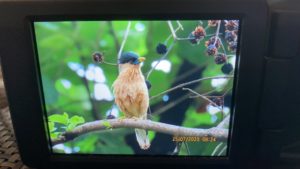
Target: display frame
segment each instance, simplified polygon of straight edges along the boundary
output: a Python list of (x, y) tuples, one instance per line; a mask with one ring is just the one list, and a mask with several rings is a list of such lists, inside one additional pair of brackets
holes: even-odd
[[(63, 1), (51, 2), (47, 1), (39, 2), (6, 2), (0, 7), (2, 11), (0, 15), (3, 24), (2, 28), (7, 33), (2, 33), (0, 40), (8, 42), (1, 49), (1, 61), (3, 66), (4, 78), (14, 127), (22, 158), (27, 165), (37, 167), (84, 167), (103, 166), (107, 167), (127, 165), (132, 167), (136, 164), (144, 164), (148, 167), (168, 165), (177, 167), (187, 165), (203, 165), (217, 168), (221, 166), (229, 167), (245, 165), (254, 158), (257, 133), (257, 114), (263, 79), (263, 60), (267, 12), (265, 3), (260, 1), (246, 1), (225, 0), (221, 2), (205, 0), (200, 2), (191, 0), (185, 2), (175, 1), (171, 5), (167, 2), (156, 1), (146, 2), (113, 0), (115, 1), (73, 1)], [(84, 20), (100, 20), (104, 18), (105, 20), (116, 19), (197, 19), (241, 19), (240, 41), (237, 53), (240, 57), (236, 74), (236, 83), (234, 93), (235, 100), (231, 123), (233, 123), (230, 144), (229, 157), (185, 157), (179, 156), (175, 157), (157, 156), (106, 156), (90, 155), (86, 156), (76, 155), (57, 155), (50, 154), (44, 120), (44, 113), (38, 64), (34, 43), (32, 21)], [(102, 6), (104, 10), (98, 10), (97, 6)], [(180, 8), (183, 4), (187, 5), (185, 9)], [(15, 81), (21, 81), (21, 85)], [(215, 6), (216, 2), (220, 6)], [(169, 11), (165, 11), (168, 6)]]

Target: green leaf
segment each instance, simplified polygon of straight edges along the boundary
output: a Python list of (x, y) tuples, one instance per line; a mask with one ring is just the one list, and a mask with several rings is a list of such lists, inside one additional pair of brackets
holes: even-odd
[(74, 117), (70, 118), (69, 123), (67, 127), (67, 131), (74, 129), (78, 124), (81, 124), (85, 122), (84, 118), (79, 116), (72, 116)]
[(111, 124), (107, 121), (103, 121), (102, 124), (108, 129), (112, 129), (112, 128)]
[(75, 125), (81, 124), (85, 122), (84, 118), (79, 116), (74, 116), (70, 119), (70, 123), (72, 124), (76, 124)]
[(60, 132), (52, 132), (51, 134), (50, 132), (50, 137), (51, 139), (55, 139), (58, 138), (59, 134), (60, 136)]
[(48, 122), (49, 131), (52, 132), (54, 132), (56, 130), (55, 125), (55, 123), (53, 122)]
[(148, 131), (148, 135), (150, 142), (155, 138), (156, 132), (152, 131)]
[(65, 112), (64, 111), (63, 115), (65, 118), (69, 120), (69, 117), (67, 113)]
[(63, 115), (59, 114), (56, 114), (49, 116), (48, 119), (50, 122), (58, 123), (66, 125), (68, 124), (68, 119), (66, 115), (64, 113)]

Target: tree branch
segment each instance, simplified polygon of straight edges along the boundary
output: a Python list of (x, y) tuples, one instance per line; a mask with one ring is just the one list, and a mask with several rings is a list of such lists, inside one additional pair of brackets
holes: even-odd
[(226, 116), (217, 126), (217, 128), (228, 128), (230, 123), (230, 115)]
[(228, 135), (228, 129), (220, 128), (224, 125), (220, 125), (220, 127), (215, 127), (208, 129), (188, 128), (159, 122), (155, 122), (150, 120), (123, 119), (111, 119), (109, 120), (99, 120), (91, 122), (86, 123), (75, 128), (72, 131), (68, 131), (64, 133), (57, 139), (52, 140), (52, 145), (56, 145), (62, 143), (72, 140), (79, 136), (95, 131), (99, 131), (108, 129), (125, 128), (137, 128), (159, 132), (176, 136), (185, 136), (204, 137), (202, 136), (215, 137), (219, 141), (227, 141)]

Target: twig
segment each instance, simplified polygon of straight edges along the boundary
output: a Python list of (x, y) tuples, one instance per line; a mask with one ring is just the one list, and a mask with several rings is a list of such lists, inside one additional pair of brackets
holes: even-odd
[(178, 39), (176, 35), (176, 33), (179, 29), (183, 30), (183, 27), (179, 21), (177, 21), (178, 26), (175, 31), (173, 27), (173, 26), (171, 22), (172, 21), (167, 21), (168, 24), (171, 31), (171, 35), (165, 40), (165, 44), (167, 43), (169, 39), (173, 36), (174, 40), (172, 44), (170, 46), (167, 51), (159, 60), (148, 72), (146, 78), (148, 80), (150, 76), (153, 71), (157, 66), (160, 62), (166, 58), (173, 47), (175, 43)]
[(231, 76), (219, 76), (207, 77), (194, 80), (184, 83), (178, 85), (174, 87), (162, 92), (151, 97), (149, 98), (152, 99), (153, 99), (164, 94), (168, 93), (172, 91), (183, 87), (189, 85), (200, 82), (201, 81), (212, 79), (227, 78), (233, 78), (232, 74)]
[[(217, 35), (214, 33), (212, 34), (207, 34), (206, 37), (215, 36)], [(222, 33), (217, 34), (220, 35), (222, 35)]]
[(178, 39), (177, 38), (175, 31), (171, 22), (172, 21), (167, 21), (169, 27), (171, 31), (172, 35), (174, 39)]
[(153, 115), (159, 115), (163, 113), (177, 105), (183, 101), (188, 98), (189, 94), (186, 94), (179, 98), (174, 101), (173, 101), (162, 107), (157, 110), (158, 111), (153, 112)]
[(196, 67), (183, 73), (176, 77), (175, 81), (173, 82), (176, 82), (181, 81), (181, 80), (186, 78), (188, 76), (204, 68), (202, 67)]
[(181, 22), (177, 20), (176, 22), (177, 22), (179, 28), (183, 31), (184, 29), (181, 23), (179, 23)]
[(182, 142), (176, 142), (176, 146), (174, 150), (171, 154), (174, 155), (178, 155), (178, 153), (179, 153), (181, 148)]
[[(206, 96), (218, 90), (216, 89), (218, 88), (214, 88), (214, 89), (202, 94), (202, 95)], [(192, 99), (192, 96), (191, 97)]]
[(148, 72), (146, 78), (148, 80), (150, 76), (153, 71), (157, 66), (160, 62), (166, 58), (173, 47), (175, 43), (175, 40), (170, 46), (167, 51), (157, 62)]
[(111, 119), (109, 120), (99, 120), (91, 122), (86, 123), (82, 125), (76, 127), (72, 130), (64, 133), (57, 139), (52, 140), (52, 145), (56, 145), (62, 143), (72, 140), (80, 136), (91, 132), (105, 130), (109, 129), (124, 128), (137, 128), (159, 132), (176, 136), (187, 136), (204, 137), (202, 136), (215, 137), (219, 141), (227, 141), (228, 135), (228, 129), (226, 129), (215, 127), (207, 129), (190, 128), (173, 125), (159, 122), (155, 122), (150, 120), (124, 119)]
[(109, 65), (114, 66), (118, 66), (118, 64), (108, 62), (104, 61), (103, 62), (103, 63)]
[(227, 54), (224, 46), (222, 40), (218, 37), (216, 38), (220, 39), (220, 43), (223, 51), (226, 56), (227, 56)]
[(127, 40), (128, 35), (130, 30), (131, 25), (131, 21), (129, 21), (125, 32), (123, 40), (119, 49), (118, 55), (118, 59), (120, 59), (123, 49)]
[(183, 142), (183, 144), (184, 144), (187, 151), (187, 154), (190, 155), (191, 154), (188, 146), (187, 142)]
[[(164, 44), (168, 44), (167, 43), (173, 36), (174, 35), (170, 34), (165, 41)], [(178, 27), (175, 29), (175, 34), (179, 29), (180, 31), (180, 27)]]
[(189, 91), (194, 94), (202, 98), (210, 103), (214, 106), (218, 108), (218, 109), (222, 111), (222, 109), (220, 109), (218, 105), (217, 105), (212, 101), (205, 96), (204, 96), (193, 90), (189, 88), (182, 88), (182, 90), (186, 90)]
[(218, 144), (215, 148), (211, 155), (211, 156), (215, 156), (215, 155), (217, 152), (221, 147), (223, 143), (224, 142), (222, 142)]
[(210, 26), (208, 25), (203, 29), (207, 30)]
[(224, 146), (222, 150), (219, 152), (218, 156), (222, 156), (221, 155), (226, 149), (227, 151), (227, 146), (228, 145)]
[(233, 89), (231, 88), (230, 88), (226, 90), (222, 96), (223, 97), (231, 90)]
[(216, 45), (216, 43), (218, 39), (219, 32), (221, 23), (221, 21), (218, 21), (218, 24), (216, 32), (214, 45)]
[(190, 40), (194, 40), (196, 38), (190, 38), (186, 37), (188, 38), (176, 38), (176, 40), (181, 41)]

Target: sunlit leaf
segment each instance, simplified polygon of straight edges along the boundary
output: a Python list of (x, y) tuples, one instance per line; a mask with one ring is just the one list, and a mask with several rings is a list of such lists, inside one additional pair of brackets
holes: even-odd
[(59, 114), (56, 114), (49, 116), (48, 119), (50, 122), (58, 123), (66, 125), (68, 124), (68, 120), (67, 116)]

